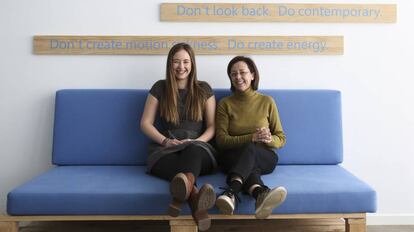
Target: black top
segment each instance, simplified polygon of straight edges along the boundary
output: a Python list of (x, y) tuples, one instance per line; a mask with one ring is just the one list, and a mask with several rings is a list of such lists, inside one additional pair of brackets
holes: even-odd
[[(160, 117), (160, 127), (157, 127), (161, 134), (169, 138), (175, 138), (180, 140), (185, 139), (196, 139), (205, 131), (204, 118), (200, 121), (195, 121), (187, 119), (185, 113), (185, 101), (187, 94), (187, 89), (179, 89), (178, 113), (179, 113), (180, 120), (178, 124), (167, 122), (164, 118)], [(150, 173), (153, 166), (163, 157), (167, 155), (181, 150), (192, 144), (203, 148), (209, 155), (213, 165), (212, 170), (216, 169), (217, 165), (215, 157), (216, 151), (210, 144), (205, 142), (195, 140), (193, 141), (170, 147), (164, 147), (159, 144), (154, 142), (150, 143), (148, 147), (147, 168)], [(165, 93), (165, 80), (158, 80), (152, 87), (149, 92), (149, 93), (160, 101)], [(198, 83), (203, 90), (205, 97), (204, 96), (205, 101), (213, 95), (213, 91), (207, 82), (199, 81)]]
[[(205, 128), (204, 125), (204, 121), (194, 121), (186, 119), (185, 110), (185, 102), (187, 94), (187, 89), (179, 89), (178, 113), (180, 120), (178, 124), (167, 122), (164, 118), (160, 117), (160, 121), (161, 125), (160, 132), (165, 136), (170, 138), (174, 137), (178, 139), (188, 139), (186, 138), (194, 139), (200, 136), (203, 132)], [(152, 87), (149, 92), (152, 95), (160, 101), (165, 93), (166, 80), (158, 80)], [(214, 95), (211, 87), (207, 82), (199, 81), (198, 82), (203, 91), (205, 95), (206, 100)], [(188, 132), (182, 132), (186, 130)], [(173, 133), (173, 135), (170, 134)]]

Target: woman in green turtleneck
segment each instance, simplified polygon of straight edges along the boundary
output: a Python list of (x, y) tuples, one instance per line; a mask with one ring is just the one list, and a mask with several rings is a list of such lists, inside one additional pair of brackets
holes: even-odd
[(266, 186), (261, 179), (261, 174), (269, 174), (275, 169), (278, 159), (277, 155), (272, 149), (282, 147), (286, 141), (275, 102), (272, 97), (258, 93), (259, 74), (254, 61), (250, 58), (242, 56), (237, 56), (230, 61), (227, 68), (227, 73), (231, 82), (232, 95), (224, 98), (219, 102), (216, 113), (216, 141), (220, 152), (219, 163), (223, 171), (227, 173), (227, 181), (228, 186), (216, 200), (216, 205), (223, 214), (232, 214), (235, 208), (236, 199), (240, 191), (245, 191), (256, 199), (256, 206), (255, 217), (261, 219), (266, 218), (272, 213), (273, 209), (279, 205), (285, 200), (287, 193), (286, 189), (282, 186), (272, 189)]

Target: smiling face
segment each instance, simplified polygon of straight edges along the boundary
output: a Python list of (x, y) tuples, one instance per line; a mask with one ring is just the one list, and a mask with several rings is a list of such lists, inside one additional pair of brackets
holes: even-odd
[(241, 61), (240, 61), (236, 63), (231, 67), (230, 76), (232, 84), (236, 91), (243, 92), (248, 89), (251, 85), (251, 83), (254, 79), (254, 73), (253, 73), (249, 70), (248, 66), (245, 62)]
[(177, 52), (176, 52), (172, 60), (172, 67), (175, 77), (178, 82), (185, 81), (187, 81), (190, 74), (191, 73), (192, 65), (190, 56), (186, 50), (181, 50)]

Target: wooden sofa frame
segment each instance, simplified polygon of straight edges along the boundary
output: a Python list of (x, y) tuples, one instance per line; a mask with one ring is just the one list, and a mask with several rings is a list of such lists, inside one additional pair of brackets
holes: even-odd
[[(0, 216), (0, 232), (19, 232), (19, 222), (44, 221), (136, 221), (140, 220), (144, 221), (159, 220), (168, 220), (169, 222), (171, 232), (197, 232), (198, 229), (191, 216), (184, 216), (174, 217), (158, 215), (156, 216), (134, 216), (118, 215), (86, 216), (73, 215), (75, 216), (57, 216)], [(366, 213), (350, 213), (348, 214), (277, 214), (271, 215), (265, 220), (274, 219), (344, 219), (345, 232), (366, 232)], [(254, 215), (210, 215), (212, 220), (224, 220), (229, 219), (234, 220), (255, 219)]]

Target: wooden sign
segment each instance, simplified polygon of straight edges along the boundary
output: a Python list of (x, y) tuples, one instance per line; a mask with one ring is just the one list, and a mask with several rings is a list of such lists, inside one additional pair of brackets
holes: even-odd
[(197, 55), (241, 55), (245, 54), (280, 55), (290, 54), (295, 55), (343, 55), (343, 36), (34, 36), (34, 54), (41, 54), (89, 55), (147, 55), (168, 54), (169, 49), (176, 43), (183, 42), (190, 44)]
[(221, 3), (162, 3), (160, 7), (160, 20), (163, 21), (213, 22), (301, 22), (336, 23), (396, 23), (396, 4), (267, 4), (247, 3), (243, 4)]

